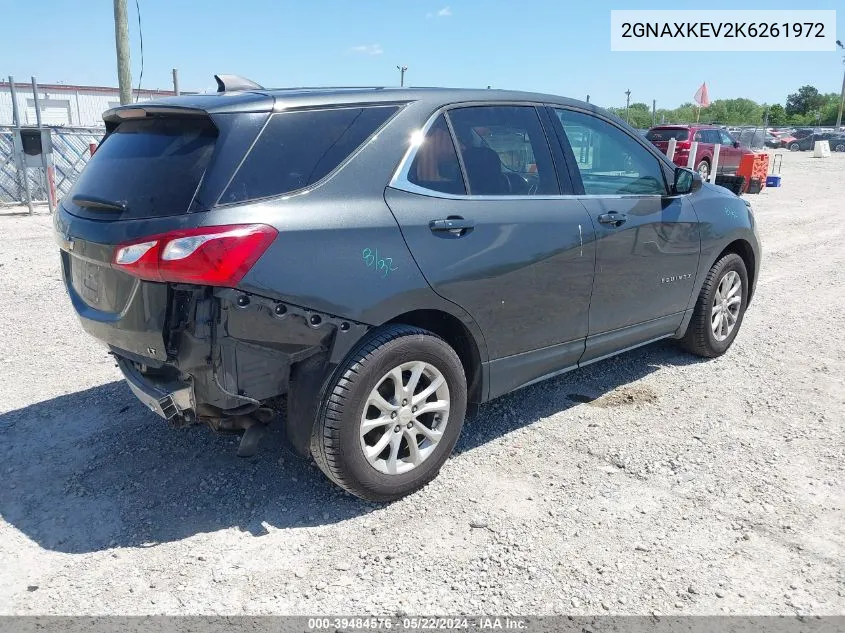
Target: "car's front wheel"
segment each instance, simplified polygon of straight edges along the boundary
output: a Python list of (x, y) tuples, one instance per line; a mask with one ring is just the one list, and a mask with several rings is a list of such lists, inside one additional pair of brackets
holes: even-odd
[(724, 354), (734, 341), (742, 322), (747, 304), (749, 287), (747, 270), (743, 259), (735, 253), (728, 253), (718, 260), (709, 271), (698, 297), (691, 320), (681, 341), (683, 347), (696, 355), (713, 358)]
[(376, 331), (343, 362), (328, 386), (312, 436), (311, 451), (319, 467), (331, 480), (356, 496), (375, 502), (392, 501), (420, 489), (434, 478), (452, 451), (460, 433), (466, 411), (467, 387), (462, 364), (454, 350), (442, 339), (428, 331), (404, 325), (391, 325)]
[(845, 152), (845, 143), (838, 143), (834, 146), (834, 150), (838, 152)]
[(699, 162), (696, 168), (702, 179), (702, 180), (706, 181), (709, 175), (710, 171), (710, 165), (707, 160), (703, 160)]
[(799, 151), (800, 149), (800, 145), (797, 143), (793, 143), (789, 145), (789, 150), (792, 151)]

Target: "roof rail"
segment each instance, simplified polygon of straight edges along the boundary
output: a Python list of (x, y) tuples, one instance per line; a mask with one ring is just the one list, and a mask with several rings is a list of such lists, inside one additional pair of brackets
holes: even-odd
[(216, 74), (214, 76), (218, 87), (217, 92), (226, 92), (231, 91), (263, 89), (262, 86), (250, 80), (240, 76), (232, 74)]
[(298, 86), (296, 87), (291, 87), (271, 88), (268, 90), (279, 91), (317, 90), (359, 90), (363, 89), (370, 90), (384, 90), (386, 86)]

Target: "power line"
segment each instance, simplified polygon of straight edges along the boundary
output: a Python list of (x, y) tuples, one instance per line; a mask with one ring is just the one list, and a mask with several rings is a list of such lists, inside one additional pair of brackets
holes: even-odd
[(144, 51), (141, 18), (141, 14), (139, 4), (139, 0), (135, 0), (136, 8), (138, 19), (141, 63), (140, 68), (139, 81), (135, 101), (138, 101), (140, 94), (144, 68)]

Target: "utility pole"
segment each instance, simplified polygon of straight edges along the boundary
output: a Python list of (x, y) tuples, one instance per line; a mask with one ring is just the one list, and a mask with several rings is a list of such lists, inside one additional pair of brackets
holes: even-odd
[(629, 88), (625, 93), (626, 95), (626, 122), (630, 124), (629, 116), (630, 98), (631, 92)]
[(590, 94), (586, 95), (586, 103), (590, 104), (590, 95), (588, 95)]
[(656, 126), (656, 99), (653, 99), (652, 118), (652, 126)]
[(114, 8), (115, 37), (119, 88), (121, 105), (132, 103), (131, 71), (126, 0), (113, 0)]
[(404, 77), (405, 73), (408, 69), (408, 67), (403, 65), (404, 66), (401, 66), (397, 65), (396, 67), (400, 72), (400, 87), (404, 87)]
[[(842, 123), (843, 111), (843, 106), (845, 106), (845, 71), (843, 71), (843, 81), (842, 85), (840, 101), (840, 105), (837, 118), (835, 131), (839, 132)], [(837, 40), (836, 43), (841, 49), (845, 50), (845, 47), (840, 40)], [(843, 64), (845, 64), (845, 56), (843, 56)]]
[(173, 87), (175, 95), (178, 96), (181, 94), (179, 84), (178, 69), (174, 68), (172, 71)]

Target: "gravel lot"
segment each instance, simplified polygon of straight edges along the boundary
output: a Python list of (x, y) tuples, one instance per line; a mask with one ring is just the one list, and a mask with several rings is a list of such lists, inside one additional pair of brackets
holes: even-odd
[[(419, 613), (845, 614), (845, 337), (842, 324), (845, 298), (845, 153), (819, 161), (805, 152), (785, 154), (782, 187), (751, 197), (763, 237), (764, 261), (758, 292), (731, 352), (707, 363), (660, 343), (506, 396), (484, 407), (466, 426), (458, 450), (435, 481), (422, 492), (384, 508), (361, 502), (331, 486), (314, 466), (289, 454), (278, 430), (266, 440), (259, 455), (246, 461), (235, 457), (236, 439), (198, 427), (174, 431), (135, 401), (102, 348), (81, 331), (61, 285), (49, 216), (23, 217), (0, 211), (0, 302), (2, 306), (0, 412), (0, 614), (212, 614)], [(578, 396), (598, 397), (592, 403), (577, 403)]]

